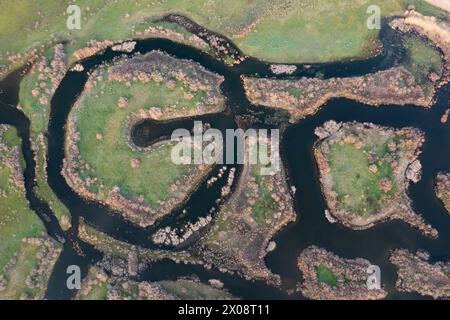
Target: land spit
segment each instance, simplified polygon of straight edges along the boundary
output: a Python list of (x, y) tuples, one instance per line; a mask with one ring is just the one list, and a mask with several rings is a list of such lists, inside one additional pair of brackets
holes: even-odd
[(350, 259), (343, 259), (323, 249), (314, 246), (310, 246), (303, 251), (298, 259), (298, 267), (303, 276), (303, 282), (299, 285), (299, 289), (305, 297), (312, 299), (327, 300), (373, 300), (385, 298), (388, 293), (382, 288), (380, 283), (374, 285), (374, 288), (369, 288), (367, 279), (371, 274), (367, 272), (371, 264), (368, 260), (362, 258)]
[(437, 177), (436, 180), (436, 184), (435, 191), (436, 189), (436, 194), (438, 197), (443, 203), (448, 212), (450, 213), (450, 174), (446, 174), (442, 172), (440, 172)]
[(411, 104), (429, 108), (432, 101), (432, 96), (426, 96), (423, 90), (417, 83), (413, 75), (403, 67), (397, 67), (358, 77), (322, 79), (304, 77), (297, 80), (280, 80), (265, 78), (256, 78), (242, 76), (247, 97), (252, 104), (273, 108), (278, 108), (288, 111), (293, 122), (314, 114), (328, 101), (334, 98), (346, 98), (355, 100), (369, 105), (376, 106), (388, 104), (400, 105)]
[[(280, 285), (280, 279), (278, 275), (274, 275), (265, 265), (264, 258), (269, 251), (275, 249), (276, 243), (271, 241), (272, 237), (288, 224), (296, 220), (291, 193), (287, 184), (285, 172), (283, 167), (272, 175), (261, 175), (261, 164), (250, 164), (246, 158), (236, 189), (229, 199), (220, 207), (218, 216), (215, 223), (204, 237), (195, 246), (195, 251), (205, 261), (225, 272), (237, 273), (248, 279), (261, 280), (273, 285)], [(259, 142), (270, 144), (269, 140)], [(249, 148), (248, 140), (244, 145)]]
[(391, 251), (390, 260), (398, 269), (398, 276), (396, 284), (397, 290), (405, 292), (415, 292), (422, 295), (431, 296), (435, 299), (442, 298), (450, 298), (450, 263), (438, 262), (434, 264), (428, 263), (429, 257), (428, 253), (419, 251), (415, 254), (403, 249)]

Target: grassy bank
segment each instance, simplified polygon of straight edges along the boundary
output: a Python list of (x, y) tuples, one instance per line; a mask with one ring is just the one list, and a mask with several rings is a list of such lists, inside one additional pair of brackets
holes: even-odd
[(273, 186), (272, 185), (273, 182), (270, 176), (261, 175), (262, 164), (257, 164), (251, 166), (251, 173), (257, 185), (258, 193), (258, 197), (254, 203), (251, 207), (253, 217), (257, 223), (264, 223), (268, 219), (272, 217), (279, 209), (279, 205), (272, 197)]
[[(2, 1), (0, 13), (0, 65), (6, 65), (8, 56), (19, 53), (23, 56), (33, 48), (38, 48), (42, 45), (47, 45), (53, 41), (71, 40), (67, 47), (69, 55), (76, 50), (85, 46), (89, 40), (119, 40), (132, 37), (134, 33), (155, 18), (170, 12), (177, 12), (185, 15), (208, 28), (234, 39), (245, 53), (268, 61), (287, 62), (321, 62), (367, 56), (376, 45), (377, 32), (366, 29), (367, 7), (372, 3), (368, 1), (350, 1), (326, 0), (294, 1), (280, 0), (244, 1), (240, 0), (212, 1), (196, 0), (188, 1), (172, 0), (156, 2), (150, 1), (118, 1), (85, 0), (77, 1), (82, 13), (82, 29), (69, 31), (66, 26), (66, 9), (70, 1), (40, 1), (14, 0)], [(403, 13), (408, 4), (415, 4), (419, 10), (427, 14), (433, 14), (441, 18), (447, 18), (449, 14), (420, 0), (381, 0), (376, 3), (381, 7), (382, 16), (390, 16)]]
[[(48, 184), (47, 180), (46, 165), (47, 140), (45, 136), (47, 133), (48, 123), (50, 115), (50, 99), (40, 100), (43, 95), (46, 90), (52, 92), (54, 89), (50, 78), (42, 73), (36, 65), (29, 73), (25, 75), (20, 84), (19, 101), (21, 108), (30, 121), (30, 137), (36, 160), (36, 187), (34, 190), (37, 196), (42, 200), (47, 202), (50, 206), (55, 215), (60, 222), (69, 220), (70, 213), (68, 209), (61, 203)], [(52, 62), (53, 56), (52, 50), (48, 49), (42, 57)], [(36, 96), (31, 93), (39, 87), (40, 96)], [(67, 229), (67, 224), (61, 223), (63, 229)]]
[[(21, 142), (15, 128), (3, 126), (0, 130), (0, 261), (0, 299), (33, 299), (38, 298), (42, 299), (46, 289), (46, 285), (54, 263), (57, 257), (55, 250), (59, 250), (52, 241), (42, 235), (45, 231), (43, 224), (30, 208), (25, 196), (25, 190), (21, 181), (24, 162), (20, 152)], [(45, 264), (45, 268), (41, 267)]]
[(404, 43), (408, 51), (408, 58), (404, 65), (414, 76), (418, 84), (421, 85), (427, 95), (433, 90), (433, 84), (430, 79), (430, 75), (433, 74), (440, 75), (444, 65), (440, 52), (422, 39), (416, 36), (410, 35), (405, 36)]
[(12, 259), (15, 253), (19, 251), (22, 245), (21, 240), (26, 237), (35, 237), (40, 235), (44, 230), (42, 223), (31, 209), (29, 209), (28, 202), (25, 197), (24, 190), (18, 187), (13, 181), (13, 173), (10, 167), (5, 163), (13, 162), (11, 153), (13, 148), (20, 149), (20, 141), (14, 128), (9, 128), (6, 132), (7, 140), (4, 136), (0, 135), (0, 143), (8, 145), (8, 150), (2, 150), (0, 156), (2, 160), (0, 164), (0, 188), (2, 192), (0, 199), (0, 272), (4, 268), (7, 263)]

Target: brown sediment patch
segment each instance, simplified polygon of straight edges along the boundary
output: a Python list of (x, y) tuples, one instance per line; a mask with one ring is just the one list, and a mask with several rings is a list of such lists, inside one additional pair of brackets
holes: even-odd
[(397, 290), (405, 292), (415, 292), (427, 296), (431, 296), (435, 299), (443, 298), (450, 299), (450, 262), (438, 262), (432, 265), (429, 261), (429, 254), (425, 252), (418, 252), (414, 254), (404, 249), (398, 249), (391, 252), (390, 257), (390, 261), (398, 268), (398, 276), (396, 284)]
[(437, 177), (436, 180), (436, 185), (435, 189), (437, 197), (443, 202), (448, 212), (450, 213), (450, 174), (446, 174), (442, 172), (440, 172)]
[(291, 121), (295, 121), (314, 114), (328, 101), (334, 98), (346, 98), (358, 101), (369, 105), (376, 106), (388, 104), (402, 105), (411, 104), (429, 108), (433, 98), (425, 96), (423, 89), (417, 84), (413, 75), (402, 66), (390, 69), (359, 77), (339, 78), (333, 78), (325, 80), (304, 77), (297, 80), (274, 80), (276, 79), (242, 77), (247, 97), (252, 104), (287, 110), (291, 116)]
[[(332, 253), (315, 246), (310, 246), (303, 251), (298, 259), (298, 267), (303, 276), (303, 282), (299, 285), (299, 289), (305, 297), (312, 299), (323, 300), (371, 300), (382, 299), (386, 297), (387, 293), (380, 285), (370, 290), (367, 281), (370, 274), (368, 268), (372, 265), (369, 261), (363, 258), (349, 259), (340, 258)], [(328, 278), (322, 279), (318, 274), (321, 270), (325, 270), (328, 274)]]
[[(195, 249), (199, 256), (207, 262), (217, 267), (224, 272), (237, 273), (248, 279), (262, 280), (272, 285), (280, 285), (279, 276), (272, 273), (264, 263), (264, 258), (268, 252), (274, 248), (274, 243), (269, 243), (273, 236), (290, 223), (296, 220), (296, 216), (291, 195), (287, 184), (283, 167), (273, 175), (261, 176), (255, 175), (256, 166), (245, 162), (236, 190), (220, 209), (216, 222), (202, 239)], [(259, 200), (265, 197), (262, 217), (257, 215), (255, 209)]]
[[(317, 128), (315, 133), (320, 139), (314, 145), (314, 153), (320, 172), (320, 179), (323, 193), (327, 201), (330, 215), (342, 224), (350, 228), (357, 230), (367, 229), (381, 222), (398, 219), (406, 222), (428, 236), (434, 238), (438, 236), (438, 231), (425, 222), (423, 218), (413, 211), (407, 192), (410, 182), (418, 182), (421, 177), (421, 166), (418, 158), (421, 152), (420, 148), (425, 140), (422, 132), (413, 128), (396, 129), (378, 126), (370, 123), (337, 123), (333, 121), (325, 122), (323, 127)], [(346, 195), (339, 194), (336, 190), (336, 185), (340, 182), (335, 180), (330, 163), (330, 148), (335, 143), (342, 145), (352, 145), (366, 156), (368, 161), (385, 166), (391, 174), (386, 177), (389, 181), (380, 180), (378, 188), (393, 192), (382, 192), (377, 201), (376, 211), (367, 213), (361, 212), (354, 212), (351, 205), (344, 204)], [(384, 154), (378, 155), (374, 150), (381, 148), (385, 145), (387, 149)], [(370, 146), (370, 150), (364, 150)], [(347, 195), (353, 198), (355, 195)], [(386, 183), (389, 182), (389, 189)]]

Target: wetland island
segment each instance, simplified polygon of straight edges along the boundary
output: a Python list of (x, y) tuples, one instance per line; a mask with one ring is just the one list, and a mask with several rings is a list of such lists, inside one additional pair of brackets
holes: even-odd
[(450, 12), (446, 1), (411, 0), (345, 1), (330, 0), (128, 1), (5, 1), (0, 6), (0, 300), (59, 299), (84, 300), (248, 300), (278, 299), (305, 300), (450, 299), (450, 129), (448, 121), (450, 106)]

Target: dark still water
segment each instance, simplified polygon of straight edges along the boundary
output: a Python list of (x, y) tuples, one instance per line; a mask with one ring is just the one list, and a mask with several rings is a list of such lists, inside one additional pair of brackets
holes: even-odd
[[(447, 107), (450, 96), (450, 85), (439, 90), (436, 104), (429, 110), (411, 106), (385, 106), (376, 108), (344, 99), (332, 100), (315, 115), (307, 118), (294, 125), (282, 124), (284, 131), (282, 146), (283, 163), (287, 169), (289, 184), (296, 187), (295, 206), (299, 219), (274, 237), (278, 248), (266, 257), (268, 267), (283, 278), (283, 289), (277, 289), (260, 282), (251, 282), (238, 277), (195, 266), (176, 264), (170, 261), (155, 262), (139, 278), (152, 281), (195, 275), (203, 281), (213, 278), (220, 279), (235, 296), (251, 299), (296, 299), (303, 298), (297, 293), (288, 296), (285, 289), (293, 289), (302, 278), (296, 267), (296, 258), (303, 249), (313, 244), (326, 249), (346, 258), (363, 257), (380, 266), (382, 271), (382, 282), (389, 291), (389, 298), (421, 298), (413, 295), (399, 293), (394, 290), (396, 277), (394, 268), (388, 261), (389, 250), (395, 248), (424, 249), (430, 252), (433, 260), (450, 260), (450, 216), (435, 196), (433, 186), (436, 173), (441, 170), (450, 172), (450, 126), (441, 124), (439, 118)], [(409, 192), (414, 204), (414, 209), (439, 231), (439, 239), (433, 240), (425, 237), (404, 223), (397, 221), (385, 223), (364, 231), (355, 231), (327, 221), (324, 214), (326, 207), (320, 188), (318, 173), (311, 149), (315, 141), (314, 129), (329, 120), (370, 122), (398, 128), (408, 126), (417, 127), (425, 132), (426, 140), (420, 160), (424, 166), (422, 180), (410, 188)], [(207, 188), (205, 180), (183, 205), (152, 227), (141, 228), (126, 221), (107, 207), (83, 200), (69, 187), (60, 173), (64, 157), (65, 124), (72, 106), (81, 92), (90, 72), (103, 63), (109, 62), (123, 54), (108, 50), (83, 61), (84, 72), (67, 72), (51, 101), (51, 119), (48, 129), (48, 182), (57, 196), (71, 211), (73, 229), (63, 233), (49, 207), (34, 196), (34, 162), (29, 140), (29, 121), (17, 108), (19, 76), (15, 74), (0, 84), (0, 123), (8, 123), (18, 128), (23, 141), (23, 149), (27, 165), (25, 173), (27, 196), (31, 207), (44, 222), (50, 235), (66, 244), (53, 272), (46, 297), (50, 299), (69, 299), (75, 294), (66, 288), (66, 268), (72, 264), (80, 265), (85, 276), (89, 265), (101, 259), (101, 254), (77, 238), (78, 218), (83, 217), (88, 223), (117, 239), (147, 248), (179, 250), (185, 247), (156, 246), (149, 239), (158, 228), (166, 226), (180, 226), (207, 214), (220, 196), (220, 190), (226, 179), (222, 179), (212, 188)], [(195, 120), (200, 120), (220, 129), (242, 127), (242, 118), (249, 118), (244, 127), (256, 126), (269, 127), (266, 120), (275, 112), (256, 106), (252, 106), (246, 98), (240, 78), (242, 74), (269, 76), (269, 64), (252, 58), (233, 68), (193, 48), (162, 39), (138, 40), (134, 53), (144, 53), (158, 49), (179, 58), (194, 60), (210, 70), (224, 76), (225, 80), (221, 88), (226, 100), (227, 110), (220, 114), (173, 120), (164, 122), (144, 121), (135, 126), (131, 132), (132, 138), (137, 145), (144, 147), (168, 137), (175, 128), (191, 129)], [(365, 61), (354, 61), (306, 66), (300, 65), (292, 78), (304, 76), (345, 77), (363, 74), (395, 66), (405, 58), (405, 52), (396, 34), (388, 28), (384, 28), (380, 36), (385, 48), (380, 55)], [(187, 241), (189, 245), (194, 244), (202, 234), (200, 233)], [(215, 166), (209, 177), (216, 175), (221, 166)]]

